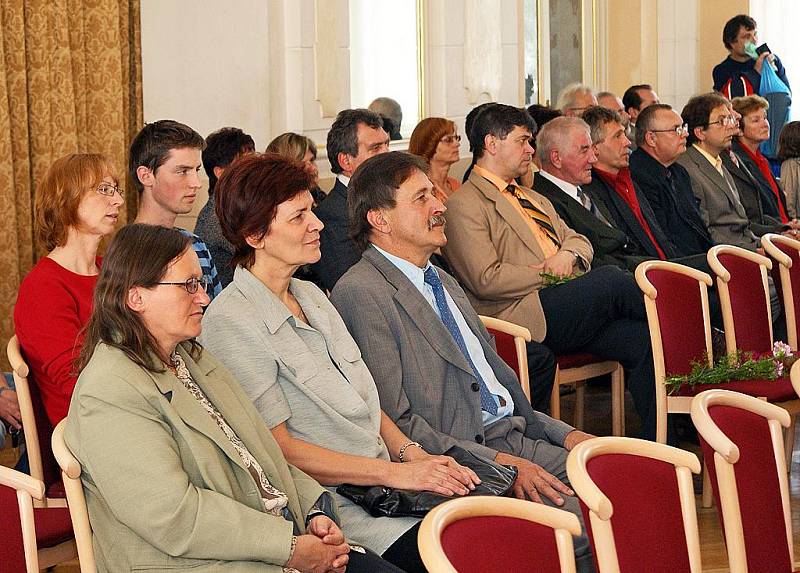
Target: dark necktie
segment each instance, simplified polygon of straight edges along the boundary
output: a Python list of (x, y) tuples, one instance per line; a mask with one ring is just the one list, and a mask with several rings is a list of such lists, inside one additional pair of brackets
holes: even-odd
[(479, 383), (480, 393), (481, 409), (495, 415), (497, 414), (498, 408), (497, 404), (480, 374), (474, 364), (469, 354), (463, 337), (458, 327), (455, 319), (447, 303), (443, 287), (440, 279), (433, 266), (429, 266), (424, 273), (424, 279), (425, 283), (431, 286), (439, 312), (442, 321), (466, 359)]
[(577, 186), (577, 195), (581, 203), (589, 212), (606, 225), (610, 225), (607, 220), (597, 208), (588, 195), (582, 190), (580, 186)]
[(561, 243), (553, 226), (551, 220), (547, 214), (532, 203), (519, 188), (513, 185), (509, 185), (506, 190), (516, 197), (518, 201), (527, 214), (535, 221), (553, 243), (560, 249)]

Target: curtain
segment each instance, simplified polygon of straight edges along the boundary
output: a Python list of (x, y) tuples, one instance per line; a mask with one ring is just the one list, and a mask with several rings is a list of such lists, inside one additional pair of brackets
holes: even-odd
[[(77, 152), (103, 153), (111, 159), (126, 190), (127, 152), (129, 143), (142, 124), (140, 29), (140, 0), (0, 0), (0, 340), (3, 349), (13, 330), (12, 312), (19, 283), (43, 252), (33, 243), (33, 193), (52, 161), (66, 154)], [(135, 193), (127, 193), (127, 213), (120, 213), (120, 226), (135, 213)], [(0, 362), (7, 368), (5, 351)]]

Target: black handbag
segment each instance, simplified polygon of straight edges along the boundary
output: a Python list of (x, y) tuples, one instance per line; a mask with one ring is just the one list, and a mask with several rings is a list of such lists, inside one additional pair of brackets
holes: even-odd
[[(423, 517), (434, 507), (455, 497), (447, 496), (431, 492), (403, 490), (381, 486), (360, 486), (349, 484), (343, 484), (337, 487), (336, 492), (361, 506), (373, 516), (399, 517), (404, 516)], [(502, 465), (458, 446), (453, 446), (444, 454), (452, 457), (458, 463), (471, 469), (477, 474), (482, 482), (466, 495), (504, 496), (510, 491), (517, 476), (518, 471), (515, 466)]]

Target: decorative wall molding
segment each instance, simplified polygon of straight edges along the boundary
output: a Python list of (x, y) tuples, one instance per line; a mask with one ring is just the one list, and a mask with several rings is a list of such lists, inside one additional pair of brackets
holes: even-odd
[(497, 101), (503, 80), (502, 75), (503, 60), (500, 3), (493, 0), (465, 0), (464, 73), (464, 86), (467, 91), (468, 102), (475, 105), (481, 94), (487, 93), (492, 101)]

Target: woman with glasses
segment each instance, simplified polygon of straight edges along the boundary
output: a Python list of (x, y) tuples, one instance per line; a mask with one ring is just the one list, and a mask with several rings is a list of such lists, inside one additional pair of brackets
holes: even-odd
[(79, 461), (99, 571), (161, 571), (165, 570), (306, 572), (349, 571), (397, 571), (374, 555), (345, 543), (329, 493), (307, 475), (288, 464), (260, 416), (231, 374), (195, 341), (202, 328), (203, 307), (209, 303), (204, 277), (190, 238), (175, 229), (136, 223), (120, 230), (108, 250), (95, 292), (94, 307), (79, 360), (80, 373), (65, 426), (66, 443)]
[(97, 254), (102, 239), (114, 231), (124, 202), (124, 195), (115, 170), (107, 158), (94, 154), (70, 154), (55, 161), (45, 175), (36, 192), (34, 229), (40, 247), (47, 252), (21, 282), (14, 311), (15, 331), (30, 369), (33, 386), (41, 400), (50, 423), (53, 427), (66, 416), (76, 378), (74, 362), (81, 344), (80, 332), (92, 312), (92, 298), (102, 261)]
[(440, 200), (444, 202), (460, 187), (460, 183), (455, 179), (449, 176), (449, 171), (452, 165), (460, 160), (460, 145), (461, 137), (458, 133), (454, 122), (444, 118), (432, 117), (421, 120), (413, 131), (409, 143), (408, 152), (422, 157), (428, 161), (430, 168), (428, 175)]
[(312, 201), (308, 188), (312, 180), (300, 164), (273, 154), (244, 158), (228, 169), (220, 180), (217, 210), (223, 232), (235, 249), (235, 279), (209, 307), (203, 319), (203, 344), (221, 359), (239, 381), (279, 443), (287, 460), (330, 488), (340, 510), (342, 528), (348, 537), (369, 547), (405, 571), (425, 571), (416, 546), (418, 519), (403, 517), (372, 517), (362, 508), (334, 491), (342, 483), (430, 491), (447, 495), (464, 495), (477, 483), (477, 476), (448, 457), (430, 455), (418, 444), (408, 439), (381, 410), (376, 385), (341, 317), (320, 288), (291, 277), (299, 266), (320, 260), (319, 235), (323, 225), (311, 210)]

